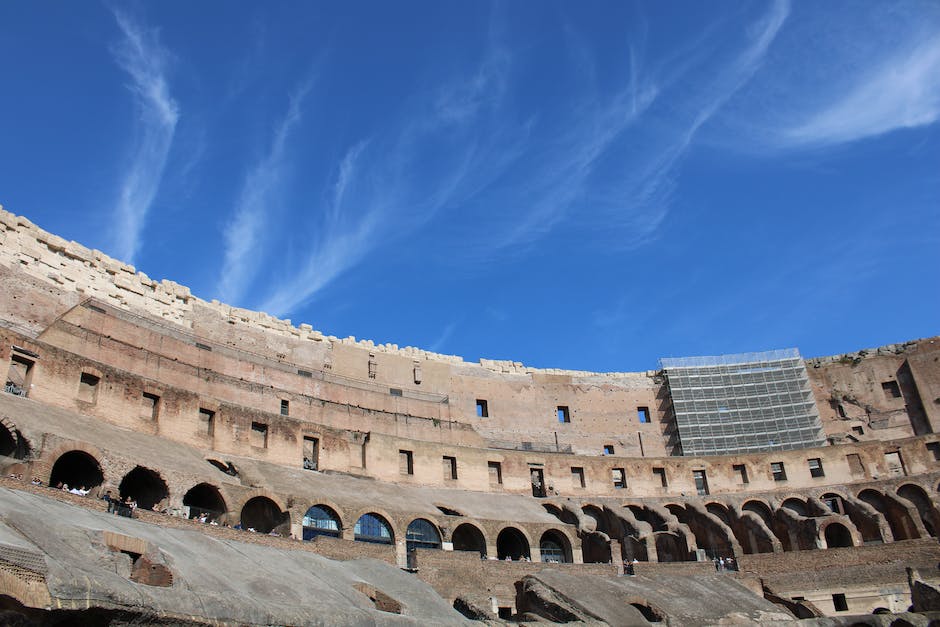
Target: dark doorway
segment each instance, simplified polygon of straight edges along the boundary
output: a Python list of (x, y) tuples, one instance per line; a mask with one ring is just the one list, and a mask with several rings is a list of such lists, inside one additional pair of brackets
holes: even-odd
[(500, 532), (497, 539), (497, 555), (500, 560), (508, 559), (517, 560), (530, 557), (530, 550), (528, 542), (522, 532), (517, 529), (511, 527), (507, 527)]
[(157, 472), (147, 468), (137, 466), (122, 479), (119, 489), (122, 500), (129, 496), (132, 500), (136, 501), (138, 508), (152, 510), (155, 506), (168, 497), (168, 488), (165, 482)]
[(463, 523), (456, 528), (452, 534), (452, 539), (454, 550), (459, 551), (473, 551), (477, 552), (482, 556), (486, 556), (486, 546), (485, 539), (482, 532), (478, 528), (471, 524), (467, 523)]
[(532, 495), (535, 497), (546, 497), (546, 490), (544, 480), (544, 474), (542, 469), (536, 468), (531, 468), (530, 472)]
[(281, 511), (278, 505), (268, 497), (258, 496), (247, 501), (241, 510), (240, 519), (242, 527), (247, 530), (252, 529), (261, 533), (269, 533), (289, 521), (289, 513)]
[(48, 483), (50, 487), (59, 487), (59, 483), (68, 484), (70, 488), (79, 488), (92, 489), (103, 483), (103, 473), (97, 460), (87, 452), (75, 450), (64, 453), (57, 460), (53, 466)]
[(184, 497), (183, 504), (190, 507), (189, 518), (197, 518), (204, 514), (206, 515), (209, 522), (217, 519), (228, 510), (223, 498), (217, 487), (207, 483), (200, 483), (189, 490)]
[(828, 548), (849, 547), (853, 546), (851, 534), (847, 528), (843, 525), (838, 523), (832, 523), (826, 527), (824, 534), (826, 542)]

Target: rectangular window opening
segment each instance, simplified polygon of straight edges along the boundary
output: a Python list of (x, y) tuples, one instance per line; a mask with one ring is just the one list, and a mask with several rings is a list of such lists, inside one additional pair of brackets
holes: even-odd
[(263, 423), (255, 422), (251, 422), (250, 441), (251, 446), (259, 448), (267, 448), (268, 442), (268, 425)]
[(650, 423), (650, 411), (648, 407), (637, 407), (637, 413), (638, 419), (640, 423)]
[(368, 364), (368, 377), (375, 380), (377, 372), (377, 363), (375, 360), (375, 355), (370, 353)]
[(214, 435), (215, 418), (215, 412), (204, 408), (199, 408), (199, 414), (200, 430), (203, 435), (212, 436)]
[(399, 470), (400, 474), (410, 475), (414, 475), (413, 452), (409, 450), (399, 450)]
[(487, 400), (483, 399), (476, 399), (476, 413), (477, 417), (485, 418), (489, 416), (488, 411), (488, 404)]
[(568, 406), (557, 406), (557, 415), (559, 423), (570, 423), (570, 414)]
[(902, 394), (897, 381), (890, 380), (882, 383), (882, 387), (885, 397), (889, 399), (901, 398)]
[(603, 450), (603, 454), (606, 455), (614, 455), (615, 451), (614, 445), (604, 445)]
[(157, 421), (159, 414), (160, 396), (146, 392), (142, 392), (142, 407), (141, 418)]
[(861, 425), (857, 425), (852, 427), (852, 430), (855, 434), (860, 435), (864, 435), (864, 430), (862, 426)]
[(613, 485), (615, 489), (622, 489), (626, 488), (625, 470), (622, 468), (612, 468), (612, 477)]
[(746, 465), (744, 464), (734, 464), (732, 467), (734, 473), (738, 475), (738, 484), (748, 484), (749, 480)]
[(848, 610), (848, 606), (845, 594), (843, 593), (834, 593), (832, 596), (833, 603), (835, 611), (839, 612), (843, 612)]
[(319, 464), (319, 439), (311, 436), (304, 436), (303, 441), (303, 469), (308, 470), (317, 471)]
[(787, 479), (784, 463), (782, 462), (771, 462), (771, 471), (774, 481), (786, 481)]
[(280, 414), (284, 416), (289, 416), (289, 407), (290, 405), (289, 400), (283, 399), (280, 402)]
[(33, 368), (35, 362), (15, 353), (12, 355), (4, 390), (5, 392), (19, 396), (26, 397), (28, 396)]
[(668, 482), (666, 473), (665, 468), (661, 467), (654, 467), (652, 470), (654, 477), (658, 477), (663, 488), (668, 488)]
[(458, 480), (457, 461), (456, 457), (450, 456), (443, 456), (442, 459), (444, 478), (446, 480)]
[(413, 380), (416, 385), (420, 385), (422, 383), (423, 377), (422, 369), (419, 361), (415, 361), (413, 364)]
[(585, 483), (585, 478), (584, 471), (583, 467), (571, 467), (572, 484), (574, 488), (584, 488), (586, 484)]
[(925, 444), (928, 451), (932, 456), (934, 461), (940, 461), (940, 442), (931, 442)]
[(856, 453), (846, 454), (846, 460), (852, 475), (857, 476), (865, 476), (866, 474), (865, 469), (860, 458), (860, 455)]
[(78, 395), (78, 399), (84, 402), (91, 403), (95, 403), (97, 399), (97, 395), (98, 385), (100, 381), (99, 377), (90, 373), (82, 372), (80, 379), (79, 390)]
[(895, 451), (893, 452), (886, 452), (884, 455), (888, 476), (902, 476), (906, 475), (906, 470), (899, 451)]
[(808, 464), (811, 476), (814, 478), (824, 477), (825, 475), (822, 463), (820, 458), (808, 458)]
[(491, 486), (502, 485), (503, 481), (502, 477), (501, 462), (489, 461), (488, 464), (489, 482)]
[(389, 388), (389, 394), (392, 396), (402, 397), (403, 395), (403, 390), (398, 388)]
[(698, 496), (704, 496), (709, 494), (706, 472), (705, 470), (693, 470), (693, 476)]

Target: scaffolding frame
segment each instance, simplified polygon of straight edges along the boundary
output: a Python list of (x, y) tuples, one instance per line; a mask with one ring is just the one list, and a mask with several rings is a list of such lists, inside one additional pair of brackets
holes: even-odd
[(705, 456), (800, 449), (821, 446), (825, 443), (821, 422), (804, 363), (797, 348), (727, 355), (660, 359), (660, 364), (665, 376), (675, 418), (681, 454), (687, 456)]

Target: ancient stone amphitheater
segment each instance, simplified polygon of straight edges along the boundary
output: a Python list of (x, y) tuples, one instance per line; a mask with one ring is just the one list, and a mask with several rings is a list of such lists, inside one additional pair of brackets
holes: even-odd
[(831, 357), (804, 359), (794, 350), (694, 359), (666, 359), (646, 373), (603, 373), (537, 369), (506, 361), (469, 362), (415, 348), (328, 337), (307, 326), (197, 298), (180, 284), (154, 280), (100, 253), (53, 235), (0, 208), (0, 361), (8, 371), (0, 406), (0, 617), (3, 624), (460, 624), (474, 620), (694, 625), (730, 624), (927, 625), (938, 608), (940, 429), (940, 338), (926, 339)]

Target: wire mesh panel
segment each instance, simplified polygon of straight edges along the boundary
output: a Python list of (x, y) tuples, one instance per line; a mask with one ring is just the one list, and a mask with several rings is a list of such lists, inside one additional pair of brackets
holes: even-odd
[(824, 439), (818, 412), (803, 361), (796, 348), (771, 351), (709, 357), (665, 358), (660, 360), (672, 401), (682, 455), (697, 456), (798, 449), (823, 445)]

